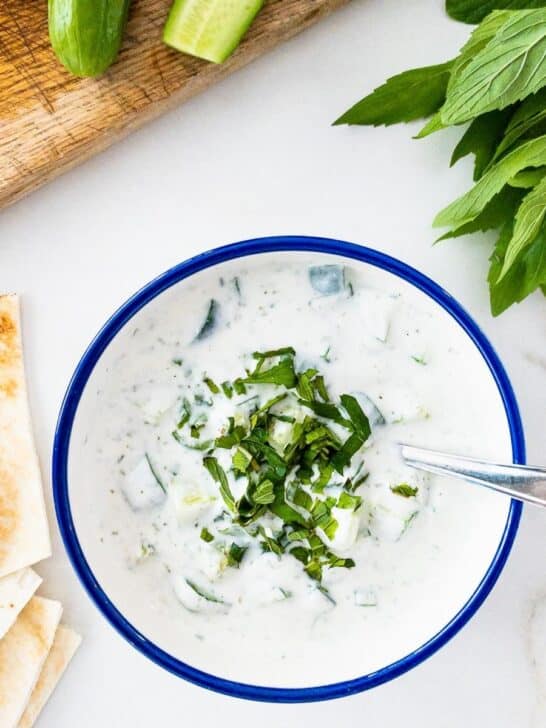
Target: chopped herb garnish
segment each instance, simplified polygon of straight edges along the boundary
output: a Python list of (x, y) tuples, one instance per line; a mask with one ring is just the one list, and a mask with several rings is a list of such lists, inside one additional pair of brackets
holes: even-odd
[(415, 363), (425, 366), (427, 365), (427, 363), (423, 355), (418, 356), (414, 355), (410, 356)]
[(413, 487), (406, 483), (402, 483), (395, 486), (391, 486), (391, 491), (396, 494), (402, 496), (406, 498), (412, 497), (416, 495), (418, 491), (418, 487)]
[(211, 378), (207, 377), (206, 376), (203, 380), (203, 381), (207, 386), (209, 389), (213, 394), (217, 394), (220, 392), (220, 388), (218, 386)]
[(156, 482), (160, 487), (166, 494), (166, 488), (164, 484), (158, 474), (156, 469), (152, 463), (148, 453), (145, 453), (145, 458), (147, 462), (151, 472)]
[(214, 539), (214, 537), (207, 528), (203, 527), (201, 531), (200, 536), (200, 538), (204, 541), (208, 543), (212, 542)]
[(233, 395), (233, 387), (228, 381), (224, 381), (221, 385), (223, 391), (225, 395), (228, 399), (231, 399)]
[[(333, 507), (357, 511), (363, 500), (355, 491), (368, 474), (361, 475), (362, 462), (351, 478), (346, 478), (343, 485), (335, 481), (334, 474), (343, 472), (371, 434), (370, 421), (354, 395), (341, 395), (339, 403), (332, 401), (323, 376), (314, 367), (297, 372), (295, 366), (295, 351), (291, 346), (252, 354), (256, 364), (245, 376), (221, 385), (224, 395), (245, 394), (247, 386), (256, 387), (266, 385), (278, 387), (278, 391), (261, 405), (259, 393), (235, 403), (235, 407), (244, 407), (242, 419), (235, 411), (214, 441), (214, 448), (231, 451), (231, 478), (247, 480), (243, 495), (236, 501), (229, 485), (228, 475), (213, 455), (205, 456), (203, 463), (219, 487), (220, 493), (231, 515), (233, 525), (258, 542), (264, 550), (280, 555), (285, 553), (300, 561), (309, 577), (320, 583), (325, 569), (355, 566), (352, 559), (338, 556), (329, 550), (329, 544), (334, 541), (339, 523), (332, 513)], [(232, 543), (226, 553), (229, 565), (238, 566), (247, 548)], [(282, 524), (274, 534), (257, 520), (267, 514), (276, 516)], [(348, 431), (346, 439), (342, 441), (331, 428), (332, 422)], [(221, 388), (205, 379), (213, 394), (217, 394)], [(331, 485), (337, 486), (335, 497), (325, 490)], [(302, 409), (294, 416), (294, 408), (298, 403)], [(282, 422), (285, 426), (275, 427), (276, 422)]]
[(227, 558), (228, 565), (233, 567), (238, 568), (247, 550), (247, 547), (242, 547), (233, 542), (230, 546), (226, 554)]
[(235, 512), (235, 501), (229, 486), (228, 480), (225, 472), (215, 457), (210, 456), (203, 458), (203, 463), (213, 478), (219, 485), (220, 494), (221, 494), (224, 501), (230, 511)]
[(219, 311), (219, 305), (217, 301), (212, 298), (209, 303), (205, 319), (194, 340), (195, 341), (199, 341), (209, 337), (211, 334), (216, 324), (217, 318)]
[(222, 599), (200, 586), (190, 579), (186, 578), (185, 581), (188, 586), (199, 596), (210, 602), (227, 605), (229, 604)]

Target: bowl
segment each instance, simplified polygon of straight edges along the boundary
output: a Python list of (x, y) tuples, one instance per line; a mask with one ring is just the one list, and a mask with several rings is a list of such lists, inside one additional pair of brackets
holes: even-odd
[(183, 306), (185, 288), (204, 276), (237, 270), (238, 265), (252, 266), (270, 260), (297, 260), (299, 255), (324, 263), (341, 262), (358, 268), (379, 280), (388, 279), (431, 303), (452, 337), (464, 339), (468, 346), (468, 357), (476, 360), (488, 397), (483, 420), (499, 428), (498, 447), (492, 455), (523, 463), (525, 459), (523, 432), (515, 396), (501, 362), (483, 333), (458, 303), (435, 283), (404, 263), (372, 249), (332, 239), (289, 236), (250, 240), (218, 248), (185, 261), (156, 278), (127, 301), (106, 323), (84, 353), (69, 384), (59, 415), (53, 450), (53, 489), (58, 523), (69, 558), (88, 595), (113, 627), (135, 648), (161, 667), (198, 685), (236, 697), (275, 702), (300, 702), (330, 699), (366, 690), (397, 677), (427, 659), (454, 636), (477, 611), (497, 581), (514, 541), (522, 509), (521, 504), (467, 485), (458, 498), (469, 498), (468, 521), (459, 524), (454, 532), (468, 551), (458, 559), (455, 547), (449, 560), (420, 575), (422, 591), (412, 609), (405, 609), (403, 596), (393, 598), (390, 626), (369, 617), (378, 644), (355, 644), (352, 659), (312, 670), (305, 660), (298, 672), (281, 678), (256, 669), (243, 646), (237, 660), (212, 657), (211, 647), (189, 650), (183, 624), (175, 630), (149, 605), (132, 581), (124, 576), (96, 544), (96, 526), (102, 516), (94, 514), (94, 500), (107, 503), (102, 490), (94, 490), (86, 447), (97, 395), (107, 382), (119, 352), (131, 353), (131, 334), (151, 311), (173, 306), (174, 295)]

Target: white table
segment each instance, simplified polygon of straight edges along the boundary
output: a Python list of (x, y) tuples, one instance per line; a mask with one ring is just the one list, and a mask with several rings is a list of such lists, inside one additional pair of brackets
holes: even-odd
[[(286, 233), (316, 234), (371, 244), (418, 267), (456, 295), (489, 335), (511, 375), (525, 421), (529, 460), (546, 461), (546, 299), (538, 295), (494, 321), (489, 314), (485, 278), (491, 241), (483, 236), (433, 246), (432, 214), (468, 187), (471, 177), (468, 159), (449, 171), (448, 160), (457, 135), (447, 131), (421, 143), (409, 139), (415, 128), (365, 129), (330, 128), (331, 121), (364, 93), (399, 69), (445, 60), (460, 47), (469, 29), (445, 19), (441, 0), (355, 0), (349, 7), (202, 95), (1, 214), (0, 219), (0, 288), (24, 293), (25, 338), (35, 427), (44, 471), (47, 475), (56, 416), (67, 381), (84, 347), (110, 313), (137, 288), (168, 267), (193, 254), (219, 244), (256, 236)], [(66, 621), (84, 634), (85, 642), (39, 722), (40, 728), (136, 728), (160, 725), (283, 728), (315, 725), (444, 728), (537, 728), (546, 724), (546, 513), (527, 507), (514, 550), (495, 590), (469, 625), (432, 659), (395, 681), (367, 693), (326, 704), (292, 706), (253, 704), (210, 693), (161, 671), (122, 640), (92, 606), (69, 565), (55, 525), (49, 475), (45, 476), (54, 543), (54, 557), (38, 569), (45, 578), (44, 594), (64, 601)]]

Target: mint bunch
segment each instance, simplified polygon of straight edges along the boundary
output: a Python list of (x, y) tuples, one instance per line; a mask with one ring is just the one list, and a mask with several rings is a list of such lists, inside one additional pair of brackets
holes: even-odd
[(430, 119), (416, 136), (422, 138), (450, 126), (469, 124), (451, 157), (451, 165), (469, 154), (474, 154), (474, 187), (439, 213), (433, 226), (449, 228), (440, 240), (479, 231), (498, 230), (498, 238), (491, 258), (488, 278), (492, 314), (497, 315), (539, 288), (546, 295), (546, 9), (546, 2), (511, 0), (480, 2), (473, 0), (447, 0), (447, 10), (452, 16), (469, 23), (481, 20), (456, 58), (442, 64), (409, 70), (391, 78), (343, 114), (334, 124), (385, 125), (425, 118)]

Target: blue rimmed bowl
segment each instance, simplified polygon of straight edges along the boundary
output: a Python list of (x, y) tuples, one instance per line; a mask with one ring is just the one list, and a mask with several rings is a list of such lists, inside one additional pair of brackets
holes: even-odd
[(85, 352), (71, 380), (60, 411), (53, 449), (53, 484), (56, 513), (63, 540), (74, 569), (95, 605), (118, 632), (139, 651), (165, 669), (198, 685), (230, 695), (251, 699), (280, 702), (298, 702), (322, 700), (344, 696), (371, 688), (404, 673), (433, 654), (461, 629), (476, 612), (492, 589), (506, 561), (515, 537), (521, 513), (521, 504), (514, 501), (507, 506), (499, 528), (493, 556), (481, 578), (443, 627), (388, 664), (360, 676), (320, 685), (275, 687), (249, 684), (213, 674), (189, 664), (166, 649), (136, 627), (112, 597), (109, 588), (97, 574), (82, 543), (81, 533), (85, 517), (80, 513), (75, 516), (74, 495), (77, 490), (77, 471), (71, 465), (74, 441), (81, 435), (77, 426), (78, 411), (90, 379), (101, 366), (104, 355), (123, 329), (144, 309), (187, 279), (213, 267), (217, 268), (241, 258), (269, 253), (302, 251), (358, 262), (387, 272), (419, 290), (438, 305), (464, 331), (480, 354), (498, 391), (514, 462), (523, 463), (525, 459), (523, 431), (515, 397), (504, 368), (489, 342), (471, 318), (455, 300), (435, 283), (414, 269), (395, 259), (375, 250), (336, 240), (295, 236), (284, 236), (245, 241), (206, 252), (174, 267), (148, 284), (125, 303), (106, 323)]

